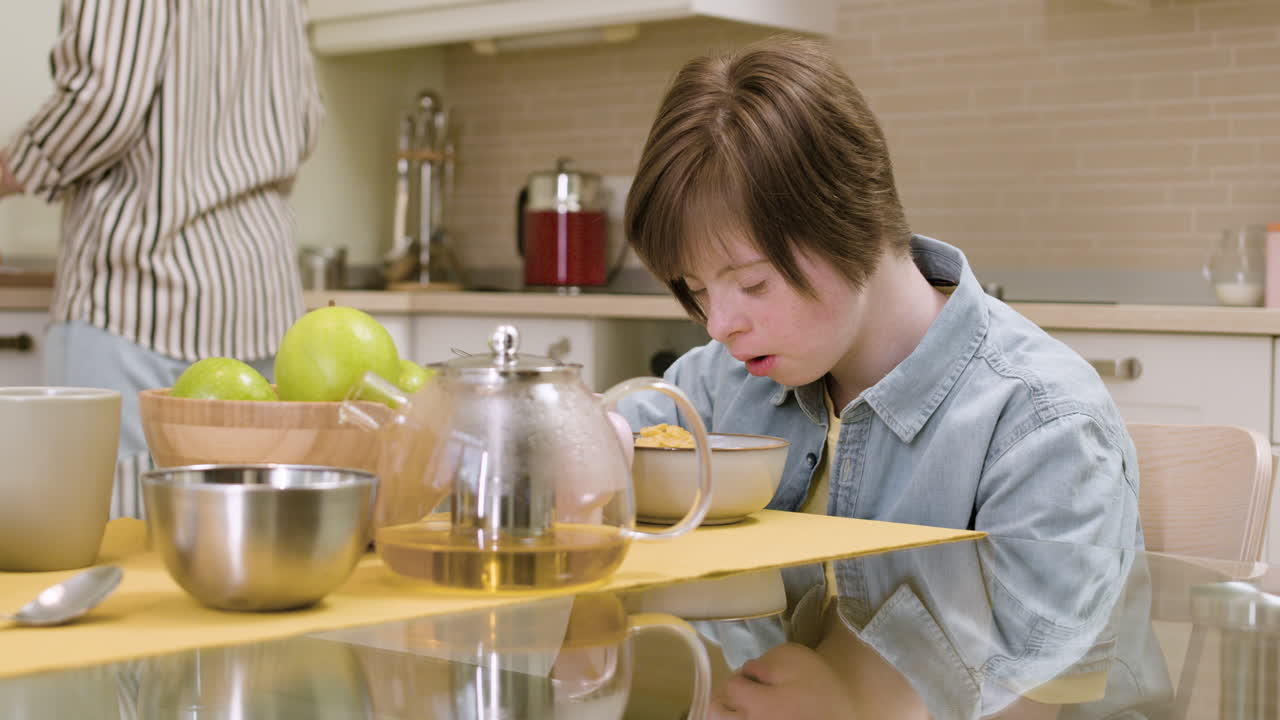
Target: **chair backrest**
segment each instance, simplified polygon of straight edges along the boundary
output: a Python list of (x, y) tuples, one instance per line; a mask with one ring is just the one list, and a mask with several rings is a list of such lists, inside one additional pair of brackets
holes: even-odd
[(1147, 550), (1253, 562), (1261, 556), (1273, 479), (1273, 459), (1269, 441), (1257, 432), (1240, 427), (1216, 425), (1170, 425), (1134, 423), (1127, 426), (1136, 446), (1140, 476), (1140, 514)]

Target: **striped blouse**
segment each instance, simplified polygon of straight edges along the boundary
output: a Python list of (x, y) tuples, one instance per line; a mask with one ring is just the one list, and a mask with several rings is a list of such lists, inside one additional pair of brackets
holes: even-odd
[(273, 354), (283, 333), (302, 310), (293, 215), (288, 197), (297, 168), (315, 144), (323, 111), (306, 36), (304, 11), (299, 0), (63, 0), (61, 29), (50, 56), (55, 92), (7, 147), (12, 173), (29, 193), (65, 202), (52, 316), (55, 321), (84, 321), (171, 357), (188, 360), (217, 355), (253, 360)]

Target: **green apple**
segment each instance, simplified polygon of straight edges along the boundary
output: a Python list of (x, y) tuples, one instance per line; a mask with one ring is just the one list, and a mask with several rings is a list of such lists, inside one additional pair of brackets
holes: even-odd
[(400, 374), (396, 384), (399, 388), (407, 393), (412, 394), (421, 389), (435, 374), (435, 370), (425, 368), (406, 358), (400, 358)]
[(225, 357), (211, 357), (193, 363), (178, 378), (169, 393), (171, 397), (229, 400), (258, 401), (274, 401), (279, 399), (268, 381), (253, 367), (236, 359)]
[(393, 339), (387, 330), (370, 315), (354, 308), (331, 306), (311, 311), (295, 322), (283, 337), (275, 359), (275, 374), (280, 398), (293, 401), (341, 401), (366, 371), (372, 371), (391, 382), (398, 380), (400, 372), (399, 356)]

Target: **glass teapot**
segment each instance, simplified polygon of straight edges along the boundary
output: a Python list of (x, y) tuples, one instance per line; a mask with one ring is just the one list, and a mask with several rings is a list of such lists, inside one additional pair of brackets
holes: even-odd
[[(673, 538), (695, 528), (704, 518), (711, 498), (710, 451), (701, 417), (681, 390), (659, 378), (632, 378), (597, 396), (580, 380), (581, 366), (518, 353), (519, 333), (505, 324), (491, 334), (489, 355), (473, 355), (434, 365), (438, 375), (410, 398), (380, 376), (367, 372), (349, 396), (380, 399), (393, 408), (389, 419), (376, 417), (354, 400), (343, 402), (343, 420), (381, 434), (380, 486), (374, 521), (374, 540), (379, 554), (390, 570), (446, 588), (488, 591), (550, 589), (596, 582), (609, 576), (621, 563), (631, 540)], [(676, 524), (655, 532), (637, 530), (630, 472), (622, 442), (608, 413), (622, 396), (642, 390), (658, 390), (675, 400), (695, 437), (699, 489), (687, 514)], [(447, 497), (448, 511), (438, 508)]]

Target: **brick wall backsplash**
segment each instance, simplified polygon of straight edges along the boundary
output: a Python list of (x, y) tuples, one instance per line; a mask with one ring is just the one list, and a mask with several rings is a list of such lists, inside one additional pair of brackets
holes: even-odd
[[(978, 267), (1190, 270), (1200, 267), (1206, 246), (1224, 226), (1280, 221), (1280, 0), (844, 0), (831, 44), (879, 117), (887, 133), (904, 204), (914, 230), (960, 245)], [(632, 175), (662, 89), (676, 68), (692, 55), (736, 47), (772, 34), (771, 30), (709, 19), (642, 25), (637, 39), (621, 45), (552, 49), (481, 57), (468, 46), (450, 46), (445, 55), (445, 87), (460, 124), (460, 170), (450, 224), (468, 266), (513, 267), (519, 264), (513, 246), (515, 195), (529, 172), (553, 168), (556, 156), (572, 155), (578, 167), (607, 175)]]

